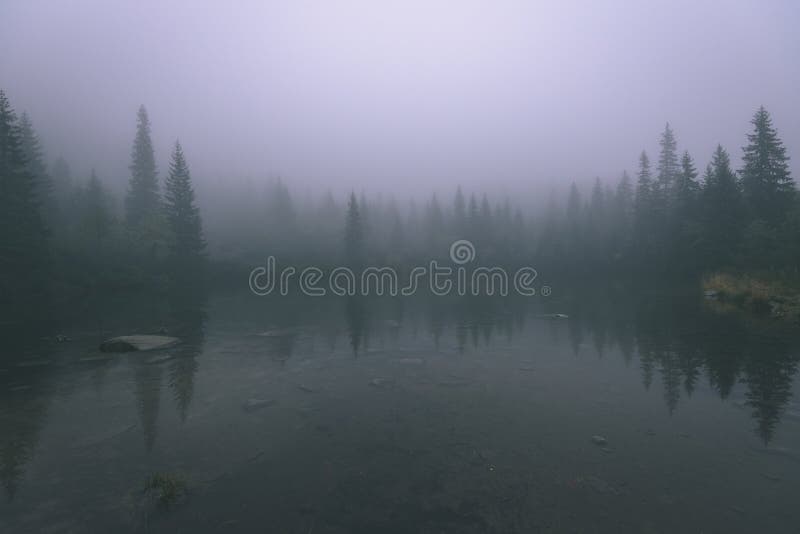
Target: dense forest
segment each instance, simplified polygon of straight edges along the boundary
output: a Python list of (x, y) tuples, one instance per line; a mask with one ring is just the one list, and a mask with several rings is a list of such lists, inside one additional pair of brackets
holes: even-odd
[(402, 267), (447, 257), (448, 247), (456, 238), (473, 241), (482, 263), (500, 265), (531, 265), (550, 276), (692, 276), (716, 270), (763, 271), (795, 274), (800, 263), (800, 199), (790, 173), (785, 148), (766, 108), (756, 110), (743, 148), (741, 169), (733, 168), (728, 150), (718, 145), (702, 173), (691, 154), (679, 151), (676, 135), (667, 123), (659, 138), (660, 151), (654, 161), (642, 150), (635, 175), (624, 171), (617, 180), (596, 179), (590, 191), (584, 191), (574, 182), (566, 193), (555, 189), (541, 192), (548, 202), (493, 197), (489, 192), (457, 191), (403, 200), (360, 192), (339, 197), (332, 191), (298, 198), (280, 178), (258, 187), (252, 181), (219, 179), (202, 190), (215, 200), (201, 211), (187, 161), (180, 143), (175, 141), (165, 178), (161, 178), (155, 160), (150, 120), (144, 107), (139, 108), (129, 167), (128, 187), (121, 202), (105, 179), (92, 171), (88, 177), (72, 176), (69, 165), (61, 156), (51, 164), (28, 114), (17, 115), (4, 93), (0, 92), (0, 199), (2, 258), (0, 265), (4, 302), (24, 301), (57, 288), (60, 294), (81, 294), (98, 289), (162, 288), (177, 280), (190, 287), (204, 281), (246, 283), (238, 275), (272, 254), (285, 263), (331, 266), (358, 257), (359, 263)]

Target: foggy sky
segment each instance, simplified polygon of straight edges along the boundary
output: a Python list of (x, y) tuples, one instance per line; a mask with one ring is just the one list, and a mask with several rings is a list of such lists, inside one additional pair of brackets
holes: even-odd
[(737, 165), (752, 113), (765, 104), (790, 152), (795, 179), (800, 173), (800, 37), (800, 4), (792, 1), (466, 1), (223, 1), (0, 0), (0, 82), (18, 112), (28, 111), (41, 135), (50, 160), (62, 153), (81, 176), (93, 165), (107, 182), (124, 186), (138, 105), (144, 103), (150, 112), (159, 168), (165, 174), (171, 144), (179, 136), (197, 180), (279, 176), (294, 184), (408, 192), (415, 189), (449, 191), (457, 182), (469, 187), (489, 184), (512, 191), (546, 180), (588, 180), (596, 176), (616, 179), (624, 167), (634, 173), (639, 151), (644, 148), (656, 159), (658, 135), (669, 120), (682, 150), (688, 148), (702, 170), (718, 142), (728, 149)]

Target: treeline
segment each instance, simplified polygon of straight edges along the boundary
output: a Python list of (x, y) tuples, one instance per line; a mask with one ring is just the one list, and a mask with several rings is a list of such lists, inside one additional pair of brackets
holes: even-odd
[(417, 191), (404, 200), (361, 192), (341, 198), (331, 192), (294, 194), (281, 179), (257, 182), (222, 177), (198, 185), (203, 215), (202, 222), (188, 165), (180, 144), (176, 142), (163, 185), (156, 165), (149, 118), (144, 107), (139, 109), (131, 154), (129, 184), (121, 202), (96, 172), (82, 179), (72, 177), (68, 163), (60, 157), (50, 166), (29, 116), (17, 117), (5, 95), (0, 91), (0, 244), (0, 285), (4, 296), (30, 296), (47, 288), (89, 291), (95, 288), (153, 288), (180, 281), (188, 285), (202, 282), (206, 256), (211, 256), (214, 275), (230, 279), (274, 254), (282, 264), (333, 266), (356, 259), (364, 264), (407, 266), (448, 259), (450, 243), (461, 238), (474, 242), (478, 263), (499, 265), (528, 264), (548, 275), (632, 275), (637, 273), (691, 275), (714, 269), (796, 271), (800, 262), (800, 201), (788, 167), (786, 151), (765, 108), (755, 112), (744, 149), (742, 169), (733, 169), (727, 151), (718, 146), (702, 175), (689, 152), (679, 153), (675, 136), (668, 124), (660, 136), (660, 150), (654, 165), (643, 151), (634, 177), (624, 171), (617, 181), (596, 180), (590, 191), (582, 191), (574, 182), (568, 191), (543, 190), (541, 197), (550, 199), (504, 198), (460, 189), (421, 200)]
[(4, 303), (15, 305), (44, 296), (52, 290), (66, 289), (84, 293), (98, 287), (139, 287), (143, 285), (164, 285), (171, 281), (195, 285), (202, 280), (205, 261), (205, 240), (188, 165), (179, 142), (175, 143), (162, 191), (155, 163), (148, 116), (143, 106), (138, 113), (137, 131), (131, 154), (129, 187), (121, 211), (115, 198), (94, 170), (84, 179), (73, 178), (67, 161), (60, 157), (48, 168), (43, 148), (31, 120), (25, 113), (18, 118), (4, 92), (0, 91), (0, 241), (2, 248), (0, 259), (0, 290)]
[(718, 145), (702, 174), (688, 151), (679, 152), (674, 133), (668, 124), (660, 137), (660, 151), (654, 164), (643, 150), (635, 176), (624, 171), (616, 182), (597, 179), (589, 191), (582, 191), (574, 182), (567, 192), (543, 191), (549, 202), (536, 204), (536, 199), (498, 199), (484, 193), (464, 192), (460, 187), (446, 196), (434, 193), (423, 203), (414, 198), (401, 202), (393, 197), (367, 196), (362, 192), (338, 200), (329, 191), (317, 199), (310, 194), (296, 201), (280, 178), (258, 190), (250, 181), (239, 187), (219, 187), (212, 193), (216, 203), (208, 208), (212, 217), (223, 224), (211, 224), (221, 255), (249, 265), (270, 253), (287, 262), (325, 264), (348, 262), (353, 256), (366, 263), (381, 265), (414, 265), (448, 257), (450, 243), (461, 238), (474, 242), (480, 262), (504, 265), (526, 263), (551, 274), (660, 275), (690, 276), (717, 269), (762, 270), (796, 273), (800, 264), (800, 200), (788, 166), (788, 156), (767, 111), (761, 107), (754, 115), (743, 153), (743, 168), (733, 169), (728, 152)]

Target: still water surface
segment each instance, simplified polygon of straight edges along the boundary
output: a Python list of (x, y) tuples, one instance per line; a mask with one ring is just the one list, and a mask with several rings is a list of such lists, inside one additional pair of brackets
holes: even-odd
[[(249, 295), (217, 294), (190, 302), (153, 299), (85, 304), (42, 324), (6, 326), (0, 373), (0, 532), (279, 532), (283, 533), (740, 532), (797, 532), (800, 527), (800, 401), (795, 377), (800, 356), (798, 328), (717, 309), (694, 297), (633, 296), (614, 292), (541, 302), (506, 299), (395, 299), (371, 300), (276, 298), (268, 300)], [(166, 351), (109, 355), (96, 350), (103, 337), (163, 329), (184, 339), (182, 344)], [(188, 492), (167, 509), (142, 496), (146, 479), (155, 472), (178, 473), (188, 484)], [(566, 313), (569, 319), (551, 319), (546, 313)]]

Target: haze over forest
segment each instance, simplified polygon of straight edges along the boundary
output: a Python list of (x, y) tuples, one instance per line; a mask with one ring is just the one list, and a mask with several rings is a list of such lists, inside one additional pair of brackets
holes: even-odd
[(798, 0), (314, 0), (0, 0), (0, 532), (209, 532), (513, 534), (539, 532), (798, 532), (800, 471), (800, 6)]
[(246, 178), (258, 183), (280, 175), (295, 193), (322, 196), (327, 188), (343, 194), (352, 189), (426, 197), (434, 190), (449, 197), (457, 184), (469, 189), (490, 186), (500, 196), (522, 192), (530, 202), (546, 200), (550, 183), (588, 185), (597, 177), (616, 181), (624, 168), (634, 173), (640, 150), (657, 153), (658, 134), (668, 121), (676, 134), (680, 150), (688, 149), (702, 170), (718, 143), (728, 150), (737, 169), (750, 117), (763, 104), (771, 113), (787, 149), (794, 176), (800, 169), (800, 125), (796, 103), (800, 88), (800, 41), (794, 36), (800, 17), (795, 2), (626, 2), (499, 2), (487, 10), (482, 2), (254, 2), (116, 2), (79, 0), (71, 2), (5, 1), (0, 6), (0, 83), (17, 111), (29, 113), (50, 161), (63, 155), (77, 177), (88, 176), (92, 167), (115, 193), (125, 192), (136, 111), (142, 103), (149, 110), (157, 167), (165, 175), (173, 140), (180, 138), (192, 166), (201, 206), (209, 202), (202, 193), (204, 184)]

